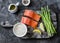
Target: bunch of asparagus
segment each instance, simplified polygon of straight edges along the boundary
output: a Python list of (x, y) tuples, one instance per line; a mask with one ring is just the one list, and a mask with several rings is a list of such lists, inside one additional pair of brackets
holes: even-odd
[(55, 28), (51, 20), (50, 15), (50, 8), (49, 10), (48, 6), (44, 7), (41, 7), (41, 12), (40, 16), (42, 17), (42, 20), (46, 28), (46, 30), (48, 34), (48, 36), (51, 36), (55, 34), (56, 32)]

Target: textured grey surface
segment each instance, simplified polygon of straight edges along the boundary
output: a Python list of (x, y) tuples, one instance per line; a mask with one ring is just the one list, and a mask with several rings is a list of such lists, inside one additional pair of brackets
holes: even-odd
[[(20, 12), (22, 12), (25, 8), (33, 9), (33, 10), (40, 9), (40, 6), (43, 6), (45, 4), (46, 1), (48, 3), (48, 5), (52, 5), (53, 4), (53, 5), (57, 3), (57, 5), (56, 6), (58, 6), (59, 9), (60, 9), (60, 0), (42, 0), (42, 2), (40, 3), (40, 0), (31, 0), (32, 2), (31, 2), (32, 4), (30, 5), (31, 6), (25, 7), (21, 4), (21, 0), (0, 0), (0, 23), (2, 21), (8, 20), (11, 24), (14, 24), (16, 22), (17, 19), (19, 21), (20, 19), (19, 19), (21, 15)], [(36, 40), (36, 39), (22, 40), (14, 35), (14, 34), (13, 35), (12, 28), (4, 28), (2, 26), (0, 26), (0, 43), (60, 43), (60, 12), (59, 12), (60, 10), (57, 10), (57, 8), (55, 9), (53, 8), (53, 9), (56, 13), (57, 14), (57, 18), (58, 18), (58, 28), (57, 28), (57, 35), (55, 35), (55, 36), (49, 39), (39, 39), (39, 40)], [(18, 15), (15, 14), (12, 14), (8, 12), (7, 8), (8, 9), (8, 6), (10, 3), (15, 3), (19, 1), (20, 2), (20, 11), (17, 13)], [(42, 4), (40, 5), (40, 4)], [(58, 2), (58, 3), (57, 2)]]

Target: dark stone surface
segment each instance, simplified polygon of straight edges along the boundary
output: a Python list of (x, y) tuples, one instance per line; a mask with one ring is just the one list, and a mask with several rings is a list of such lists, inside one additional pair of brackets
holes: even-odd
[[(56, 13), (58, 20), (57, 19), (58, 22), (57, 35), (56, 35), (53, 37), (49, 39), (34, 39), (22, 40), (14, 35), (12, 31), (12, 28), (2, 28), (4, 27), (0, 26), (0, 43), (60, 43), (60, 9), (59, 11), (60, 7), (60, 0), (31, 0), (31, 2), (30, 6), (26, 7), (25, 7), (21, 4), (21, 0), (0, 0), (0, 23), (2, 21), (6, 21), (7, 20), (12, 24), (16, 23), (14, 22), (21, 20), (18, 18), (20, 18), (22, 14), (19, 12), (21, 12), (26, 8), (27, 10), (27, 8), (35, 10), (39, 10), (41, 6), (45, 5), (46, 1), (49, 6), (50, 6), (51, 10), (52, 10)], [(15, 3), (19, 1), (20, 3), (20, 8), (19, 6), (20, 10), (18, 13), (14, 14), (9, 13), (8, 10), (8, 5), (11, 3)], [(41, 4), (41, 5), (40, 6), (40, 4)], [(57, 7), (58, 7), (58, 8), (57, 9)], [(12, 21), (12, 22), (11, 23), (11, 21)]]

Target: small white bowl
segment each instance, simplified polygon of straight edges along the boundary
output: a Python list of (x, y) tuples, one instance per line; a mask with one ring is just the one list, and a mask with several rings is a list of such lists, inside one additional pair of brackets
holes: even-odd
[(22, 4), (25, 6), (28, 6), (30, 4), (30, 0), (26, 0), (29, 2), (26, 4), (25, 5), (24, 0), (22, 0)]
[(27, 26), (24, 24), (20, 22), (16, 24), (15, 24), (13, 28), (13, 33), (18, 37), (22, 37), (26, 35), (27, 33)]
[[(11, 13), (13, 13), (17, 12), (17, 8), (18, 9), (16, 5), (14, 4), (10, 4), (8, 7), (8, 11)], [(15, 9), (14, 10), (10, 10), (10, 7), (13, 5), (15, 6)]]
[[(14, 13), (17, 12), (19, 4), (21, 3), (17, 2), (16, 4), (12, 3), (8, 6), (8, 10), (10, 13)], [(10, 9), (10, 8), (13, 4), (15, 7), (15, 9), (11, 10)]]

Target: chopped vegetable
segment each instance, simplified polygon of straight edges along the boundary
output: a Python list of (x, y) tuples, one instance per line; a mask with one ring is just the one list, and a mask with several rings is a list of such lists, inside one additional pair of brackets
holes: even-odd
[(41, 22), (39, 27), (44, 33), (45, 30), (42, 22)]
[(45, 7), (41, 7), (41, 12), (40, 16), (42, 17), (42, 21), (43, 21), (47, 31), (48, 35), (51, 36), (55, 34), (56, 32), (55, 28), (52, 23), (51, 21), (50, 14), (50, 9), (47, 7), (49, 6)]

